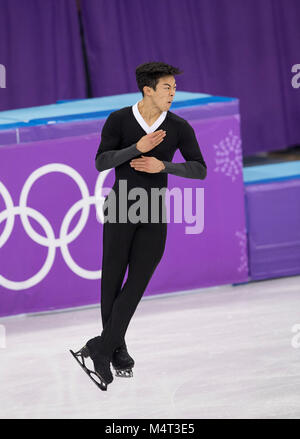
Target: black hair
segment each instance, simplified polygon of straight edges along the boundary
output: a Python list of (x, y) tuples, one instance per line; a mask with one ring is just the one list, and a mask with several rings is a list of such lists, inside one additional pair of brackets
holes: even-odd
[(160, 78), (166, 76), (171, 75), (175, 75), (183, 73), (183, 71), (180, 71), (178, 68), (162, 62), (150, 62), (139, 65), (136, 69), (136, 79), (138, 87), (144, 97), (143, 87), (148, 86), (156, 90), (156, 87)]

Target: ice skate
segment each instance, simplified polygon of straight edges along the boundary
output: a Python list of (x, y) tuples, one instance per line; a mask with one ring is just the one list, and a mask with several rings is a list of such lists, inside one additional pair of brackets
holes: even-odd
[[(110, 358), (99, 353), (95, 350), (95, 345), (100, 337), (96, 337), (93, 339), (89, 340), (85, 346), (77, 352), (70, 351), (72, 355), (77, 361), (83, 369), (89, 376), (92, 380), (101, 390), (106, 391), (107, 389), (107, 385), (113, 381), (113, 377), (112, 373), (110, 369)], [(94, 371), (90, 370), (85, 363), (85, 358), (87, 358), (90, 357), (94, 364)]]
[(125, 342), (118, 348), (114, 350), (112, 357), (112, 365), (115, 370), (116, 374), (114, 374), (118, 377), (131, 377), (133, 376), (132, 367), (133, 369), (135, 363), (133, 359), (128, 353), (127, 348)]

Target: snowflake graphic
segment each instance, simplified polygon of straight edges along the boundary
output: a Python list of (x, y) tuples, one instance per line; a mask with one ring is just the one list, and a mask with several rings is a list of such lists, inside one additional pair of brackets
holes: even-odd
[(246, 228), (244, 228), (243, 231), (236, 231), (235, 234), (236, 237), (239, 238), (239, 242), (240, 252), (241, 253), (240, 258), (240, 264), (237, 270), (240, 272), (248, 271), (248, 266), (247, 247), (247, 237)]
[(217, 145), (215, 144), (213, 145), (216, 150), (216, 168), (213, 170), (216, 172), (221, 172), (232, 179), (232, 183), (236, 178), (236, 176), (242, 172), (243, 162), (242, 164), (242, 159), (241, 140), (239, 136), (233, 134), (232, 130), (230, 130), (225, 138), (220, 141)]

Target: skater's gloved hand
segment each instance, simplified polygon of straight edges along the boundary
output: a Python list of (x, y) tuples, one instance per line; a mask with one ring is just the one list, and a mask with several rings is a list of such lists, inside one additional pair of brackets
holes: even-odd
[(165, 167), (164, 163), (160, 160), (154, 157), (150, 157), (141, 155), (143, 156), (140, 158), (134, 159), (130, 161), (130, 166), (134, 168), (135, 170), (140, 171), (151, 173), (157, 173), (163, 170)]

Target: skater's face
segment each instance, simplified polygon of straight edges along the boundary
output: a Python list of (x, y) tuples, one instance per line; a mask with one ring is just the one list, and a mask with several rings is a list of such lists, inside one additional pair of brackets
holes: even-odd
[(146, 86), (144, 89), (145, 94), (151, 99), (153, 106), (157, 107), (161, 112), (168, 111), (171, 105), (175, 95), (176, 89), (176, 82), (174, 76), (171, 75), (160, 78), (156, 87), (156, 90)]

